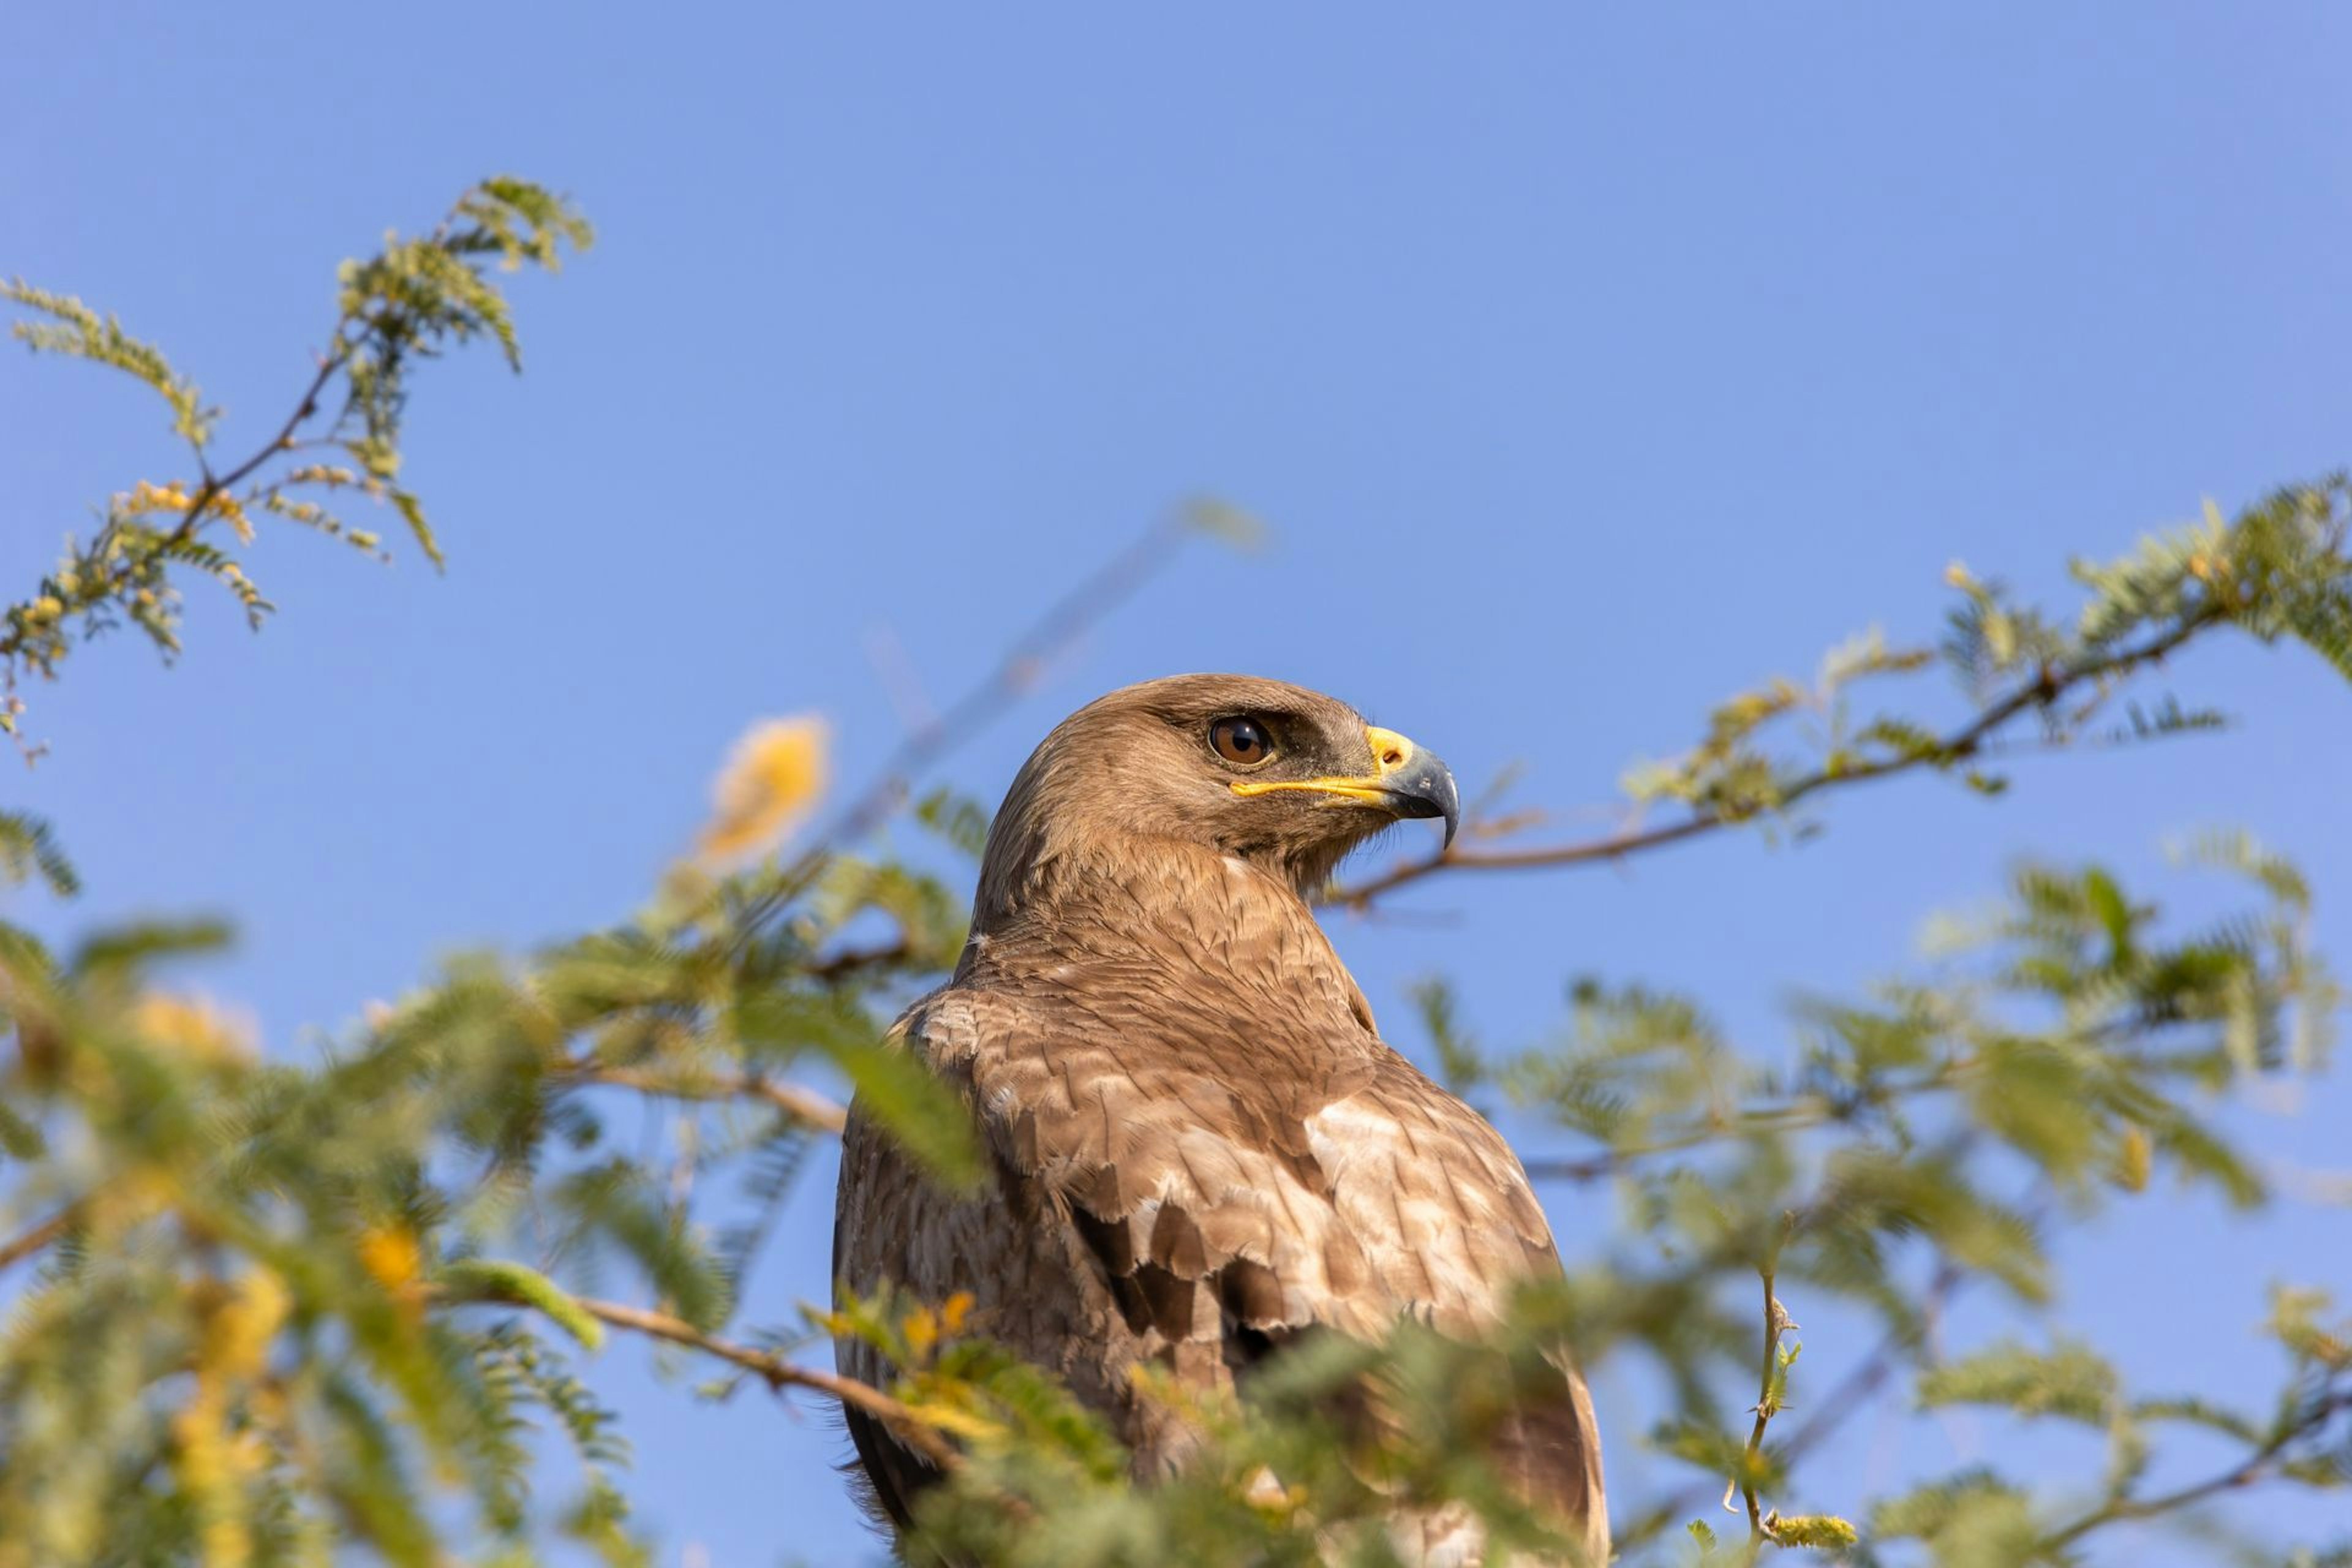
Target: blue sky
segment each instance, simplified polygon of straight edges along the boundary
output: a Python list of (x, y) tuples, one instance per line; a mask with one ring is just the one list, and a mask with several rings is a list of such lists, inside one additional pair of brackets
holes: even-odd
[[(1448, 756), (1469, 788), (1519, 761), (1528, 800), (1604, 808), (1625, 763), (1685, 744), (1708, 703), (1872, 624), (1931, 637), (1949, 559), (2059, 595), (2064, 560), (2344, 462), (2352, 157), (2336, 107), (2352, 16), (2331, 7), (513, 7), (88, 5), (16, 16), (0, 85), (0, 270), (79, 292), (166, 346), (230, 414), (224, 450), (275, 427), (331, 316), (332, 267), (490, 171), (513, 170), (573, 193), (603, 237), (560, 281), (519, 285), (528, 373), (519, 383), (478, 355), (420, 378), (408, 474), (436, 512), (451, 568), (375, 567), (310, 538), (267, 537), (251, 569), (284, 610), (258, 638), (200, 594), (184, 665), (168, 671), (127, 640), (92, 648), (32, 714), (53, 752), (9, 797), (54, 818), (90, 884), (76, 908), (23, 911), (56, 930), (143, 910), (227, 912), (244, 939), (205, 984), (251, 1003), (288, 1049), (469, 944), (521, 947), (627, 911), (690, 834), (726, 744), (754, 716), (818, 708), (832, 716), (850, 778), (893, 744), (901, 726), (866, 649), (888, 640), (940, 700), (1080, 570), (1186, 494), (1226, 495), (1276, 530), (1263, 557), (1195, 550), (952, 769), (989, 798), (1060, 713), (1125, 680), (1196, 668), (1272, 673), (1332, 690)], [(2154, 878), (2168, 830), (2237, 822), (2304, 859), (2343, 946), (2352, 696), (2304, 655), (2231, 647), (2179, 667), (2184, 699), (2227, 699), (2246, 724), (2162, 752), (2035, 763), (1998, 806), (1923, 782), (1837, 802), (1829, 836), (1797, 851), (1728, 837), (1612, 870), (1439, 884), (1335, 935), (1406, 1047), (1406, 984), (1450, 972), (1490, 1040), (1535, 1034), (1577, 973), (1694, 988), (1763, 1051), (1793, 990), (1850, 988), (1907, 960), (1929, 912), (1984, 897), (2021, 853), (2094, 858)], [(2263, 1387), (2273, 1368), (2250, 1337), (2272, 1277), (2352, 1283), (2344, 1211), (2295, 1204), (2252, 1224), (2198, 1202), (2123, 1210), (2070, 1246), (2063, 1320), (2205, 1391)], [(838, 1435), (753, 1400), (712, 1415), (619, 1350), (607, 1372), (637, 1421), (642, 1497), (669, 1544), (726, 1564), (872, 1556), (829, 1468)], [(7, 582), (28, 582), (105, 490), (172, 469), (165, 421), (127, 382), (0, 357)], [(755, 1304), (775, 1318), (822, 1289), (830, 1169), (811, 1172)], [(1984, 1451), (1990, 1430), (1864, 1423), (1848, 1471), (1872, 1484)], [(2339, 1161), (2352, 1092), (2319, 1086), (2296, 1117), (2247, 1113), (2265, 1150), (2303, 1169)], [(1601, 1382), (1615, 1491), (1631, 1498), (1662, 1474), (1636, 1450), (1641, 1389)], [(1606, 1231), (1604, 1196), (1545, 1194), (1569, 1247)]]

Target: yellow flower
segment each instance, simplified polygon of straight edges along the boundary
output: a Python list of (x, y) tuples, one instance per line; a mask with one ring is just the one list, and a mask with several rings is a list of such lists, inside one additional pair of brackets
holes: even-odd
[(2145, 1191), (2148, 1184), (2152, 1166), (2152, 1142), (2148, 1133), (2137, 1125), (2126, 1127), (2116, 1158), (2114, 1179), (2118, 1186), (2128, 1192), (2137, 1193)]
[(282, 1280), (268, 1268), (258, 1265), (246, 1274), (232, 1300), (211, 1320), (204, 1353), (206, 1363), (235, 1377), (251, 1377), (260, 1369), (277, 1332), (289, 1313), (292, 1300)]
[(421, 1254), (415, 1234), (404, 1224), (395, 1223), (371, 1227), (362, 1237), (358, 1247), (363, 1268), (381, 1287), (395, 1293), (404, 1293), (416, 1281), (421, 1267)]
[(175, 1468), (195, 1508), (205, 1563), (240, 1565), (250, 1559), (246, 1486), (268, 1462), (269, 1448), (255, 1429), (235, 1430), (232, 1419), (240, 1392), (263, 1371), (274, 1339), (289, 1314), (292, 1300), (282, 1281), (267, 1267), (256, 1267), (231, 1290), (213, 1282), (191, 1299), (202, 1322), (192, 1396), (172, 1417)]
[(908, 1315), (903, 1325), (906, 1340), (915, 1358), (927, 1361), (940, 1340), (940, 1324), (938, 1317), (929, 1307), (919, 1307)]
[(698, 838), (698, 854), (704, 861), (719, 864), (739, 863), (763, 854), (782, 840), (823, 793), (826, 781), (827, 741), (824, 721), (805, 715), (756, 723), (741, 736), (714, 785), (714, 813)]
[(152, 1041), (178, 1050), (203, 1062), (226, 1064), (250, 1061), (256, 1054), (255, 1030), (251, 1019), (221, 1008), (208, 998), (149, 992), (133, 1005), (130, 1016), (133, 1027)]
[(182, 481), (174, 480), (163, 485), (142, 479), (128, 496), (117, 498), (124, 510), (133, 514), (157, 510), (185, 510), (193, 500), (184, 489)]

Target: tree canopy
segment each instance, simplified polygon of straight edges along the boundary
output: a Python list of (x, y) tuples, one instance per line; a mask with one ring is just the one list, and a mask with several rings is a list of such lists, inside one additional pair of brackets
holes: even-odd
[[(959, 1105), (880, 1038), (895, 1011), (954, 963), (987, 808), (937, 779), (1050, 658), (1195, 537), (1248, 543), (1259, 526), (1234, 508), (1201, 502), (1145, 532), (1047, 609), (872, 782), (832, 795), (821, 721), (754, 725), (720, 777), (710, 826), (632, 915), (531, 952), (462, 956), (320, 1050), (267, 1049), (234, 1014), (174, 988), (171, 975), (228, 940), (218, 923), (161, 921), (94, 930), (63, 951), (0, 923), (0, 1565), (133, 1562), (536, 1561), (576, 1542), (617, 1563), (651, 1558), (630, 1509), (627, 1436), (596, 1394), (596, 1351), (615, 1333), (662, 1341), (698, 1396), (854, 1402), (950, 1470), (926, 1513), (926, 1539), (950, 1560), (1010, 1564), (1387, 1562), (1378, 1520), (1400, 1500), (1469, 1502), (1505, 1543), (1558, 1552), (1558, 1532), (1467, 1458), (1507, 1387), (1563, 1336), (1590, 1368), (1622, 1361), (1658, 1401), (1643, 1425), (1688, 1484), (1613, 1501), (1622, 1562), (1746, 1562), (1787, 1548), (1863, 1564), (2129, 1562), (2133, 1530), (2183, 1532), (2249, 1563), (2352, 1563), (2352, 1542), (2242, 1539), (2200, 1508), (2222, 1492), (2352, 1485), (2352, 1317), (2315, 1289), (2270, 1290), (2271, 1388), (2210, 1387), (2187, 1355), (2163, 1386), (2132, 1387), (2097, 1344), (2045, 1331), (2064, 1235), (2117, 1204), (2274, 1201), (2261, 1157), (2220, 1129), (2213, 1109), (2258, 1080), (2323, 1072), (2344, 995), (2308, 939), (2313, 892), (2293, 865), (2242, 832), (2184, 839), (2178, 877), (2228, 889), (2218, 919), (2168, 914), (2187, 895), (2054, 858), (2016, 869), (1999, 905), (1951, 922), (1933, 960), (1861, 992), (1793, 1005), (1785, 1052), (1731, 1038), (1697, 998), (1580, 979), (1556, 1035), (1522, 1048), (1482, 1045), (1443, 981), (1422, 987), (1419, 1030), (1453, 1088), (1557, 1131), (1526, 1158), (1538, 1176), (1614, 1192), (1621, 1220), (1606, 1246), (1525, 1297), (1497, 1342), (1466, 1346), (1405, 1322), (1384, 1345), (1330, 1341), (1286, 1357), (1246, 1406), (1196, 1411), (1213, 1440), (1183, 1476), (1138, 1490), (1109, 1434), (1045, 1376), (992, 1347), (961, 1300), (843, 1300), (782, 1312), (744, 1288), (813, 1143), (838, 1132), (846, 1087), (947, 1185), (979, 1181), (982, 1163)], [(2287, 486), (2075, 573), (2077, 603), (2041, 608), (1956, 563), (1948, 621), (1930, 640), (1864, 636), (1717, 706), (1686, 752), (1629, 772), (1622, 825), (1569, 842), (1491, 799), (1451, 849), (1407, 855), (1332, 889), (1334, 905), (1369, 909), (1413, 882), (1611, 862), (1717, 832), (1815, 833), (1850, 791), (1913, 773), (1997, 795), (2021, 754), (2149, 747), (2226, 721), (2168, 692), (2170, 668), (2228, 638), (2295, 645), (2352, 681), (2352, 494), (2335, 474)], [(177, 477), (126, 477), (0, 631), (8, 731), (37, 759), (43, 700), (88, 638), (131, 629), (177, 658), (183, 589), (226, 593), (260, 628), (272, 606), (244, 564), (261, 531), (290, 522), (383, 556), (389, 532), (439, 566), (442, 549), (402, 474), (404, 420), (420, 363), (483, 342), (521, 364), (504, 277), (588, 247), (589, 225), (547, 188), (501, 176), (467, 190), (439, 225), (341, 268), (331, 326), (280, 419), (240, 437), (163, 351), (70, 295), (9, 282), (23, 342), (127, 374), (154, 391), (188, 453)], [(2079, 1476), (1988, 1464), (1882, 1494), (1809, 1462), (1840, 1424), (1887, 1395), (1920, 1416), (1959, 1405), (2086, 1429), (2105, 1458)], [(13, 882), (73, 895), (72, 846), (25, 812), (4, 812), (0, 864)], [(1331, 1393), (1370, 1381), (1405, 1417), (1378, 1447), (1335, 1420)], [(821, 1337), (844, 1331), (883, 1349), (898, 1377), (869, 1387), (827, 1371)], [(1940, 1326), (1963, 1292), (2014, 1306), (2012, 1335), (1952, 1345)], [(1955, 682), (1969, 708), (1956, 726), (1922, 718), (1933, 682)], [(1819, 1304), (1869, 1332), (1807, 1341), (1797, 1321)], [(877, 830), (903, 818), (930, 836), (934, 853), (889, 852)], [(2210, 1462), (2185, 1484), (2150, 1479), (2180, 1449)]]

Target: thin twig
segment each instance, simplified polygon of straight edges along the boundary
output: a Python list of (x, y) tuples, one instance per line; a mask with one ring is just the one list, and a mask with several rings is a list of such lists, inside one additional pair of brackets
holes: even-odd
[[(192, 538), (210, 503), (261, 468), (266, 462), (288, 450), (294, 432), (318, 411), (318, 399), (332, 377), (349, 359), (354, 346), (341, 339), (339, 325), (336, 352), (321, 357), (317, 373), (296, 406), (269, 444), (225, 474), (215, 476), (205, 467), (202, 483), (179, 523), (168, 537), (167, 543), (182, 543)], [(197, 453), (200, 465), (204, 462), (201, 447)]]
[(1900, 1327), (1886, 1333), (1875, 1349), (1813, 1405), (1812, 1412), (1783, 1439), (1780, 1449), (1785, 1462), (1791, 1463), (1814, 1447), (1878, 1393), (1909, 1349), (1933, 1332), (1936, 1321), (1969, 1277), (1948, 1259), (1933, 1275), (1923, 1300), (1918, 1335)]
[(1133, 595), (1162, 568), (1194, 528), (1181, 510), (1151, 526), (1051, 605), (1007, 648), (982, 679), (929, 721), (909, 733), (883, 765), (877, 779), (842, 814), (819, 841), (819, 850), (864, 837), (897, 809), (914, 782), (943, 756), (988, 726), (1036, 686), (1055, 657)]
[(19, 1261), (46, 1248), (71, 1227), (79, 1213), (79, 1205), (68, 1205), (25, 1232), (0, 1245), (0, 1269), (5, 1269)]
[(811, 963), (806, 973), (821, 981), (838, 981), (868, 969), (888, 965), (908, 956), (912, 946), (903, 931), (896, 940), (870, 947), (848, 949)]
[(1893, 1101), (1949, 1090), (1979, 1066), (1974, 1058), (1961, 1057), (1944, 1062), (1930, 1071), (1906, 1079), (1891, 1079), (1870, 1085), (1867, 1093), (1833, 1097), (1812, 1093), (1743, 1109), (1731, 1115), (1712, 1115), (1666, 1131), (1653, 1138), (1585, 1156), (1531, 1160), (1523, 1166), (1530, 1179), (1589, 1183), (1612, 1175), (1637, 1160), (1689, 1150), (1715, 1142), (1765, 1134), (1800, 1131), (1831, 1123), (1854, 1121), (1869, 1109)]
[(1759, 1267), (1763, 1296), (1762, 1353), (1759, 1398), (1754, 1409), (1754, 1419), (1738, 1482), (1750, 1529), (1750, 1552), (1770, 1539), (1770, 1527), (1763, 1513), (1756, 1484), (1767, 1427), (1781, 1407), (1780, 1347), (1782, 1335), (1794, 1326), (1775, 1293), (1775, 1265), (1770, 1260)]
[(752, 1074), (688, 1068), (667, 1073), (596, 1062), (577, 1057), (565, 1062), (561, 1070), (566, 1076), (587, 1081), (630, 1089), (642, 1093), (688, 1100), (750, 1099), (762, 1101), (814, 1130), (840, 1133), (845, 1122), (845, 1108), (824, 1095)]
[(1692, 1149), (1720, 1141), (1770, 1132), (1798, 1131), (1837, 1119), (1837, 1110), (1827, 1101), (1815, 1101), (1743, 1111), (1733, 1119), (1711, 1119), (1639, 1143), (1614, 1148), (1590, 1156), (1531, 1160), (1523, 1166), (1529, 1179), (1590, 1183), (1612, 1175), (1637, 1160)]
[(930, 721), (907, 736), (885, 762), (872, 783), (851, 802), (771, 889), (744, 905), (734, 921), (743, 942), (806, 888), (839, 848), (869, 836), (900, 808), (917, 779), (996, 720), (1034, 689), (1054, 658), (1157, 575), (1196, 527), (1181, 510), (1154, 524), (1052, 604), (1011, 645), (980, 680)]

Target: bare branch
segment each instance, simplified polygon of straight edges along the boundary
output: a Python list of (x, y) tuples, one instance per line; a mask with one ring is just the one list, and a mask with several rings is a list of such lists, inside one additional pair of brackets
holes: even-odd
[(1168, 564), (1187, 536), (1196, 531), (1189, 512), (1181, 509), (1148, 529), (1055, 602), (1008, 646), (991, 670), (972, 688), (908, 736), (882, 766), (875, 782), (849, 805), (820, 840), (819, 850), (863, 837), (899, 807), (916, 778), (991, 724), (1035, 687), (1054, 659), (1129, 599)]

